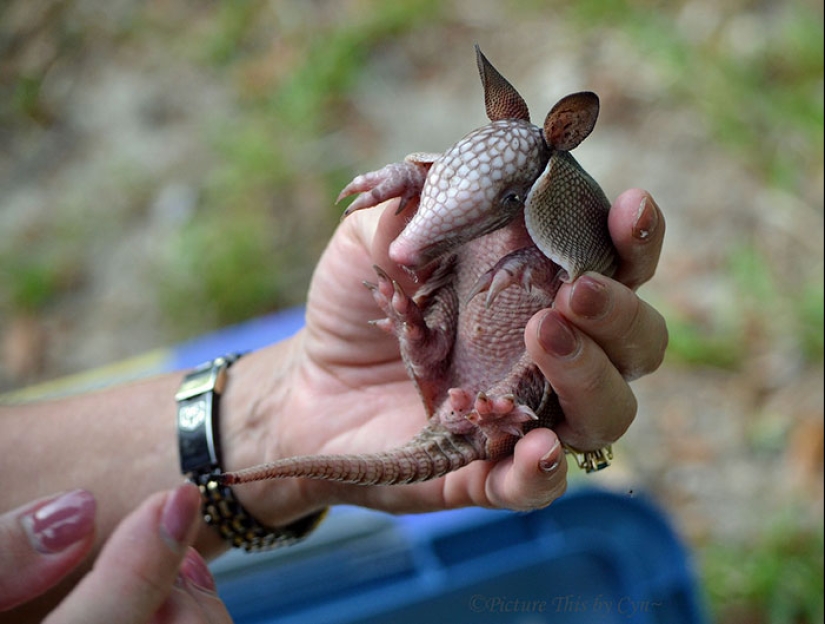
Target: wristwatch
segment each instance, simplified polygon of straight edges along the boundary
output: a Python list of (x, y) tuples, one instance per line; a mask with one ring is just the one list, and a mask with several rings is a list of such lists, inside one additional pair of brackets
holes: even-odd
[(221, 536), (233, 546), (250, 552), (263, 551), (295, 543), (307, 537), (320, 523), (326, 514), (327, 508), (306, 516), (283, 527), (274, 528), (263, 525), (248, 512), (235, 497), (230, 487), (220, 483), (216, 477), (222, 473), (220, 438), (220, 397), (225, 388), (229, 368), (240, 358), (240, 354), (229, 354), (202, 364), (186, 375), (175, 397), (177, 402), (177, 423), (181, 472), (199, 487), (203, 501), (203, 514), (206, 522), (217, 529)]

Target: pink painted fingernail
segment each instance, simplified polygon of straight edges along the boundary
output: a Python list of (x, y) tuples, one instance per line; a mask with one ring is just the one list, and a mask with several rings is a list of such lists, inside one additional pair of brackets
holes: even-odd
[(206, 563), (199, 553), (193, 548), (189, 548), (180, 569), (180, 576), (193, 585), (206, 592), (216, 593), (217, 589), (214, 579)]
[(93, 533), (96, 504), (94, 496), (88, 491), (79, 489), (65, 493), (54, 498), (21, 516), (20, 521), (32, 546), (40, 553), (52, 554), (61, 552)]
[(164, 538), (173, 549), (177, 549), (186, 539), (199, 511), (201, 502), (197, 487), (190, 483), (180, 486), (168, 494), (162, 510), (160, 522)]

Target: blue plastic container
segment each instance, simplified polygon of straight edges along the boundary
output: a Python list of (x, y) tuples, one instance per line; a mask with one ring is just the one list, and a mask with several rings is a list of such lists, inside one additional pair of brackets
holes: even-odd
[(212, 565), (220, 592), (237, 623), (418, 623), (422, 622), (571, 623), (697, 624), (704, 621), (686, 552), (661, 512), (644, 499), (582, 488), (565, 496), (546, 509), (528, 514), (474, 509), (399, 518), (355, 508), (338, 508), (317, 534), (298, 547), (263, 555), (234, 554)]

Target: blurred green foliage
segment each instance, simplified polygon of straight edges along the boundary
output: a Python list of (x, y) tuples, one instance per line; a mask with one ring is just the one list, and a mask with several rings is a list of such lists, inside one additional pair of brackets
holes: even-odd
[(47, 253), (35, 254), (4, 253), (0, 257), (0, 278), (7, 286), (3, 293), (3, 306), (25, 314), (35, 312), (42, 309), (51, 302), (62, 292), (65, 283), (63, 272), (64, 264)]
[[(219, 72), (221, 83), (235, 84), (236, 108), (202, 126), (203, 140), (215, 162), (198, 185), (196, 214), (180, 226), (179, 233), (156, 258), (157, 295), (175, 340), (302, 301), (312, 266), (339, 217), (330, 200), (353, 174), (341, 164), (325, 162), (319, 141), (340, 124), (341, 111), (371, 49), (439, 19), (445, 4), (431, 0), (349, 3), (322, 8), (311, 4), (250, 1), (192, 6), (181, 3), (127, 3), (99, 11), (72, 2), (27, 9), (21, 2), (7, 9), (4, 25), (15, 24), (11, 29), (0, 28), (0, 51), (10, 54), (0, 66), (0, 120), (24, 135), (58, 123), (61, 111), (53, 109), (42, 88), (54, 66), (82, 68), (94, 50), (125, 49), (140, 56), (150, 49), (161, 49), (203, 72)], [(80, 251), (67, 265), (60, 253), (16, 239), (0, 241), (3, 277), (0, 302), (8, 313), (43, 311), (82, 279), (90, 259), (83, 257), (87, 227), (61, 230), (60, 250), (74, 247)], [(124, 224), (152, 200), (145, 192), (158, 182), (154, 173), (142, 174), (142, 189), (135, 188), (135, 172), (126, 164), (106, 178), (107, 192), (120, 196), (118, 206), (106, 206), (108, 220)], [(31, 37), (43, 42), (34, 53), (26, 52)], [(65, 266), (71, 266), (76, 277), (67, 281)], [(314, 201), (320, 207), (309, 211), (301, 209)], [(40, 224), (46, 234), (54, 229), (48, 224)], [(98, 216), (86, 214), (95, 224), (100, 225)]]
[(71, 219), (55, 219), (44, 226), (23, 229), (17, 237), (0, 239), (0, 313), (35, 314), (57, 301), (60, 297), (69, 295), (83, 278), (83, 239), (78, 234), (75, 221)]
[[(272, 224), (261, 214), (239, 215), (222, 211), (211, 211), (187, 227), (176, 245), (175, 263), (165, 264), (166, 272), (161, 279), (161, 302), (172, 321), (189, 328), (189, 333), (201, 333), (201, 323), (213, 326), (221, 324), (227, 319), (245, 319), (251, 310), (266, 310), (273, 307), (273, 298), (283, 293), (282, 272), (270, 269), (269, 263), (275, 264), (276, 251), (273, 247)], [(199, 315), (193, 323), (192, 307), (199, 308)]]
[(713, 367), (728, 370), (734, 370), (740, 366), (744, 360), (747, 350), (737, 323), (735, 327), (729, 327), (717, 322), (711, 327), (686, 319), (675, 313), (668, 314), (665, 310), (669, 335), (667, 358), (669, 362), (674, 361), (689, 365)]
[[(619, 27), (670, 80), (671, 96), (693, 105), (709, 123), (717, 139), (770, 184), (805, 200), (821, 175), (823, 147), (823, 24), (821, 4), (803, 1), (775, 3), (769, 22), (757, 22), (750, 13), (760, 8), (756, 2), (740, 1), (736, 9), (724, 13), (728, 17), (690, 39), (678, 25), (690, 3), (623, 0), (586, 0), (569, 5), (567, 13), (584, 32)], [(754, 330), (789, 333), (807, 361), (823, 361), (823, 258), (814, 258), (813, 269), (802, 275), (778, 275), (758, 246), (738, 246), (731, 254), (729, 268), (737, 292), (736, 309), (720, 310), (717, 318), (699, 324), (676, 311), (667, 315), (670, 333), (669, 357), (689, 364), (735, 369), (746, 360)], [(755, 43), (736, 42), (736, 32), (749, 29)], [(692, 7), (702, 11), (697, 2)]]
[(796, 309), (800, 326), (800, 338), (805, 355), (809, 361), (822, 361), (825, 347), (825, 339), (823, 335), (823, 319), (825, 319), (825, 289), (822, 281), (809, 283), (800, 295), (798, 307)]
[[(331, 204), (314, 214), (320, 222), (307, 224), (295, 222), (295, 208), (306, 203), (300, 199), (306, 195), (327, 199), (335, 196), (351, 173), (334, 164), (321, 162), (317, 145), (322, 135), (335, 129), (337, 113), (363, 66), (365, 54), (383, 41), (438, 18), (440, 3), (428, 0), (400, 3), (371, 3), (371, 8), (342, 23), (319, 23), (284, 30), (284, 56), (294, 56), (294, 63), (267, 69), (263, 81), (243, 82), (243, 74), (253, 63), (262, 62), (254, 53), (258, 17), (267, 3), (225, 3), (216, 11), (209, 35), (198, 40), (199, 57), (241, 81), (242, 113), (230, 121), (218, 121), (206, 132), (220, 162), (209, 173), (203, 191), (201, 217), (185, 227), (171, 259), (174, 269), (165, 271), (161, 299), (168, 317), (191, 333), (234, 322), (283, 306), (302, 302), (312, 263), (338, 219), (337, 210)], [(211, 310), (201, 323), (193, 323), (192, 308)]]
[(821, 281), (807, 281), (800, 284), (793, 280), (781, 281), (756, 245), (736, 245), (730, 250), (725, 271), (733, 294), (729, 307), (718, 307), (714, 317), (700, 321), (689, 319), (675, 311), (665, 311), (670, 335), (668, 354), (670, 360), (692, 365), (708, 366), (731, 370), (740, 368), (754, 352), (785, 342), (785, 347), (799, 353), (804, 362), (816, 364), (823, 361), (823, 287)]
[[(816, 173), (823, 149), (823, 27), (821, 4), (802, 1), (774, 3), (770, 20), (758, 21), (748, 14), (761, 8), (757, 2), (739, 1), (736, 9), (728, 8), (726, 21), (712, 22), (690, 40), (679, 26), (679, 16), (691, 3), (669, 3), (627, 0), (586, 0), (570, 4), (570, 13), (582, 28), (619, 28), (671, 78), (672, 96), (692, 104), (709, 120), (717, 137), (737, 151), (737, 156), (765, 175), (777, 186), (795, 192), (810, 182), (805, 177)], [(737, 37), (737, 33), (748, 29), (756, 31)], [(703, 11), (699, 3), (693, 3), (693, 9)]]
[(758, 541), (744, 542), (714, 543), (704, 547), (702, 573), (705, 591), (716, 621), (728, 624), (788, 624), (815, 623), (823, 621), (823, 527), (808, 529), (797, 527), (789, 518), (770, 528)]

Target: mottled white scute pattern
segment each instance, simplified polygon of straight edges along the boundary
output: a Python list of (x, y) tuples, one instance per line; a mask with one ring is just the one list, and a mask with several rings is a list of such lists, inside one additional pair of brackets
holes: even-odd
[(397, 249), (419, 249), (426, 245), (432, 246), (459, 233), (465, 228), (475, 236), (479, 224), (489, 224), (491, 211), (496, 210), (498, 197), (503, 190), (511, 186), (521, 186), (537, 177), (536, 164), (542, 162), (541, 154), (545, 149), (540, 129), (527, 122), (515, 120), (502, 120), (490, 124), (467, 135), (446, 152), (432, 166), (421, 194), (420, 206), (398, 241)]

